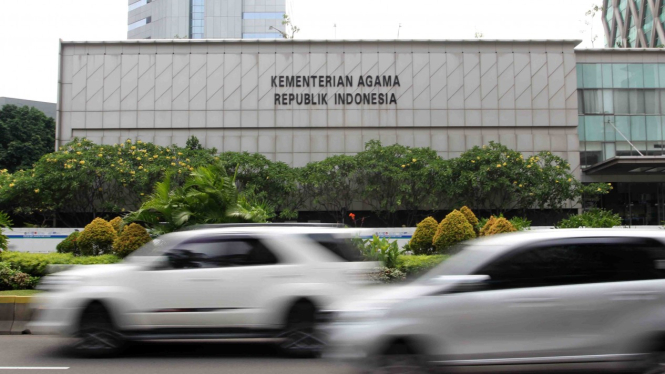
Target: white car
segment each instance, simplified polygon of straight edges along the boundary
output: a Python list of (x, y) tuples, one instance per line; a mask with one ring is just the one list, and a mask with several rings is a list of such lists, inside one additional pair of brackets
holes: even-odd
[(538, 231), (500, 235), (463, 243), (461, 251), (413, 283), (338, 305), (330, 312), (335, 317), (327, 329), (330, 333), (330, 356), (342, 358), (360, 358), (366, 370), (379, 372), (420, 372), (438, 368), (445, 372), (500, 372), (567, 370), (602, 372), (606, 369), (633, 370), (645, 373), (665, 373), (665, 231), (628, 229), (576, 229)]
[(46, 291), (35, 299), (35, 318), (28, 328), (34, 333), (58, 333), (77, 338), (73, 349), (87, 355), (104, 355), (116, 353), (126, 341), (170, 339), (277, 338), (281, 347), (289, 354), (314, 356), (324, 344), (315, 332), (318, 312), (356, 289), (376, 263), (360, 261), (358, 250), (347, 241), (359, 231), (325, 227), (291, 227), (287, 225), (257, 226), (200, 229), (163, 235), (136, 251), (120, 264), (83, 266), (47, 276), (38, 287)]

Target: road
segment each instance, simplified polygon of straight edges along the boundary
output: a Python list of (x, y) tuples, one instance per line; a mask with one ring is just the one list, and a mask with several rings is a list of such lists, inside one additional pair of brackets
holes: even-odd
[[(110, 374), (130, 373), (155, 374), (177, 373), (182, 374), (214, 373), (255, 374), (265, 373), (274, 374), (315, 374), (319, 373), (334, 374), (350, 374), (354, 372), (349, 365), (325, 359), (290, 359), (282, 357), (271, 345), (251, 343), (149, 343), (131, 347), (123, 356), (109, 359), (82, 359), (71, 355), (63, 347), (65, 342), (57, 337), (28, 335), (12, 336), (0, 335), (0, 374), (14, 372), (40, 372)], [(25, 369), (38, 367), (51, 369), (29, 370)]]

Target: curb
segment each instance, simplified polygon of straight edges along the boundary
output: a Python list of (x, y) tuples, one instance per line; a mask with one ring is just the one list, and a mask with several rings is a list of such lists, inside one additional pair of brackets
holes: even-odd
[(27, 323), (29, 322), (32, 314), (32, 309), (30, 308), (31, 296), (0, 296), (0, 335), (6, 335), (11, 334), (15, 335), (22, 334), (26, 334), (31, 333), (26, 328)]

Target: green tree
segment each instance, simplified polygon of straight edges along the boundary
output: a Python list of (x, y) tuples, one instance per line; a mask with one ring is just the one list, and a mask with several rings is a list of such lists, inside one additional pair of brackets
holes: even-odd
[(192, 135), (187, 139), (185, 147), (186, 148), (190, 150), (200, 150), (204, 149), (199, 140), (197, 137)]
[(10, 173), (22, 169), (28, 169), (46, 153), (53, 152), (55, 144), (55, 121), (39, 110), (28, 106), (19, 107), (14, 105), (4, 105), (0, 110), (0, 169), (7, 169)]
[(435, 152), (428, 148), (414, 148), (398, 145), (382, 146), (381, 141), (373, 140), (365, 144), (365, 150), (356, 156), (358, 167), (358, 177), (364, 187), (361, 194), (362, 201), (371, 207), (377, 216), (389, 225), (399, 225), (396, 214), (399, 209), (407, 211), (407, 225), (411, 226), (415, 224), (418, 210), (431, 210), (443, 203), (444, 197), (437, 193), (440, 187), (445, 185), (449, 174), (447, 164), (437, 156)]
[(358, 164), (355, 157), (347, 155), (335, 155), (318, 162), (311, 162), (302, 169), (300, 175), (301, 188), (306, 196), (310, 197), (314, 209), (320, 209), (326, 211), (338, 222), (345, 223), (348, 211), (354, 203), (359, 199), (363, 186), (358, 176)]
[(235, 175), (235, 181), (238, 188), (244, 195), (254, 201), (262, 201), (269, 208), (279, 212), (279, 217), (285, 219), (296, 218), (299, 210), (303, 206), (305, 198), (297, 183), (299, 170), (290, 167), (282, 162), (274, 162), (269, 160), (263, 155), (258, 153), (238, 152), (226, 152), (219, 155), (220, 161), (226, 171), (227, 175)]
[(521, 153), (512, 150), (498, 143), (491, 142), (486, 146), (473, 148), (465, 152), (458, 158), (451, 160), (451, 176), (448, 191), (455, 202), (460, 205), (467, 205), (473, 208), (489, 209), (492, 213), (515, 209), (560, 209), (567, 205), (573, 205), (579, 201), (583, 193), (605, 194), (611, 187), (603, 183), (584, 186), (575, 178), (570, 170), (570, 164), (562, 158), (545, 151), (525, 159)]
[(133, 142), (129, 140), (117, 145), (97, 145), (86, 139), (76, 139), (57, 151), (43, 156), (32, 169), (12, 173), (4, 172), (0, 173), (0, 206), (20, 216), (27, 217), (42, 217), (42, 225), (48, 220), (53, 220), (55, 224), (65, 226), (79, 226), (85, 222), (66, 222), (67, 213), (88, 213), (87, 222), (102, 212), (121, 213), (139, 206), (147, 194), (151, 193), (156, 182), (162, 179), (167, 172), (173, 173), (175, 184), (183, 184), (186, 175), (196, 167), (213, 163), (215, 158), (206, 150), (190, 150), (186, 148), (170, 147), (162, 147), (140, 141)]
[(217, 163), (208, 167), (200, 167), (190, 173), (182, 187), (173, 186), (171, 175), (167, 175), (164, 180), (157, 183), (155, 190), (139, 209), (125, 216), (125, 223), (137, 222), (151, 228), (157, 233), (165, 233), (175, 231), (184, 227), (201, 224), (251, 222), (265, 222), (272, 217), (268, 210), (259, 204), (254, 203), (238, 192), (234, 178), (227, 176), (222, 164)]

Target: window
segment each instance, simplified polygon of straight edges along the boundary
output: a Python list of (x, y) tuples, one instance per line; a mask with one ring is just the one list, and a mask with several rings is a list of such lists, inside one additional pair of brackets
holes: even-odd
[(490, 288), (498, 289), (532, 287), (643, 280), (665, 278), (665, 273), (661, 262), (665, 257), (665, 250), (661, 244), (653, 240), (636, 238), (591, 238), (587, 239), (563, 240), (516, 251), (500, 258), (476, 273), (490, 276)]
[(179, 245), (167, 254), (170, 258), (172, 264), (174, 268), (205, 268), (247, 266), (265, 265), (274, 264), (278, 262), (276, 257), (257, 239), (227, 239), (205, 238), (203, 239), (196, 239)]
[(307, 236), (337, 256), (341, 259), (351, 262), (356, 261), (362, 261), (363, 257), (359, 249), (349, 240), (335, 237), (329, 234), (311, 234)]
[(590, 114), (598, 114), (603, 113), (603, 97), (602, 90), (590, 89), (586, 89), (582, 91), (583, 101), (583, 113)]
[(150, 2), (152, 2), (148, 0), (140, 0), (138, 1), (133, 3), (129, 5), (128, 10), (130, 12), (149, 3)]
[(142, 26), (143, 26), (151, 22), (151, 17), (147, 17), (147, 18), (140, 20), (128, 25), (128, 31), (130, 31)]
[(263, 12), (246, 12), (244, 13), (243, 14), (243, 19), (283, 19), (284, 15), (284, 13), (276, 12), (277, 13)]
[(204, 28), (205, 4), (205, 0), (190, 0), (190, 35), (192, 39), (204, 39)]

